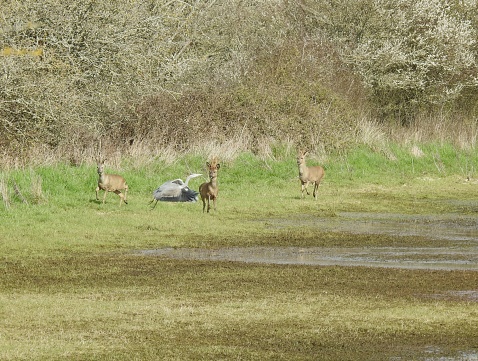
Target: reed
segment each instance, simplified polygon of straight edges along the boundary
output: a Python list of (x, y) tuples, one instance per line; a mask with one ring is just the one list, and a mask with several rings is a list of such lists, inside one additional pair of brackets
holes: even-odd
[(10, 207), (10, 198), (8, 188), (8, 179), (7, 181), (3, 175), (0, 178), (0, 193), (2, 196), (4, 206), (7, 211)]

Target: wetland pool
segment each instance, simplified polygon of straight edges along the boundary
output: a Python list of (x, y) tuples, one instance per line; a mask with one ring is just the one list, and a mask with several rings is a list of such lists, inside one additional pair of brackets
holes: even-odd
[(478, 217), (470, 215), (451, 214), (439, 215), (418, 215), (362, 213), (345, 212), (333, 217), (324, 217), (308, 215), (286, 218), (259, 220), (272, 228), (303, 227), (316, 228), (321, 231), (344, 232), (355, 234), (388, 235), (414, 237), (424, 237), (428, 239), (446, 241), (444, 246), (442, 241), (438, 247), (414, 247), (413, 245), (404, 247), (298, 247), (276, 246), (224, 247), (213, 249), (189, 248), (165, 248), (137, 251), (142, 255), (157, 256), (170, 258), (212, 261), (226, 261), (252, 263), (330, 266), (350, 266), (445, 270), (467, 270), (478, 271)]

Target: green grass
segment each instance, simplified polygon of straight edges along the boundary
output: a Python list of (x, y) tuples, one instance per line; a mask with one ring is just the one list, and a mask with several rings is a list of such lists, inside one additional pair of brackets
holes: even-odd
[[(222, 164), (219, 173), (220, 194), (217, 212), (202, 214), (202, 204), (181, 204), (159, 203), (153, 211), (148, 205), (152, 190), (166, 180), (184, 176), (189, 171), (204, 172), (204, 159), (188, 155), (169, 165), (159, 163), (146, 167), (135, 167), (132, 160), (124, 159), (121, 170), (130, 185), (129, 204), (120, 207), (117, 195), (109, 194), (105, 206), (95, 201), (96, 171), (94, 164), (75, 167), (60, 165), (1, 173), (10, 187), (10, 208), (0, 207), (0, 360), (198, 360), (202, 359), (281, 360), (386, 360), (396, 357), (409, 360), (422, 360), (427, 357), (454, 356), (477, 349), (478, 304), (452, 295), (449, 291), (476, 290), (478, 273), (469, 271), (427, 271), (349, 267), (315, 267), (173, 260), (136, 255), (133, 251), (163, 247), (191, 247), (250, 246), (254, 245), (340, 247), (407, 245), (436, 246), (441, 242), (424, 238), (362, 235), (323, 231), (306, 226), (271, 227), (272, 220), (308, 217), (333, 217), (348, 211), (380, 213), (437, 214), (457, 213), (475, 216), (478, 206), (457, 206), (446, 199), (478, 201), (474, 169), (477, 155), (455, 151), (447, 146), (423, 145), (424, 157), (414, 160), (404, 148), (391, 148), (398, 160), (391, 160), (383, 154), (360, 148), (350, 154), (330, 156), (325, 165), (326, 173), (317, 203), (310, 196), (301, 201), (295, 156), (283, 153), (267, 161), (246, 153)], [(11, 190), (14, 179), (29, 204), (24, 204)], [(31, 185), (38, 177), (42, 180), (41, 197), (35, 196)], [(190, 186), (195, 190), (205, 178), (191, 180)]]

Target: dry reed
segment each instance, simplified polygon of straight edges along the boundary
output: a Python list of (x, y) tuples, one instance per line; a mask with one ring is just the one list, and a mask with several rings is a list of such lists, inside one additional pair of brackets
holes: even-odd
[(7, 209), (7, 211), (10, 207), (10, 199), (8, 189), (8, 183), (4, 176), (3, 175), (0, 179), (0, 193), (2, 196), (3, 201), (5, 209)]

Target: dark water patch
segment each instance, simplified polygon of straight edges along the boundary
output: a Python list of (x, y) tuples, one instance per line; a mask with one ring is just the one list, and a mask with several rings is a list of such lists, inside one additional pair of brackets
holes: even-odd
[[(252, 263), (332, 266), (353, 266), (445, 270), (478, 270), (478, 217), (456, 214), (434, 215), (416, 215), (385, 213), (343, 212), (334, 217), (323, 217), (319, 215), (296, 215), (286, 218), (260, 220), (273, 228), (307, 228), (324, 232), (376, 235), (388, 235), (401, 237), (424, 238), (431, 240), (432, 247), (414, 246), (413, 242), (405, 247), (380, 247), (376, 246), (348, 247), (281, 247), (263, 246), (241, 247), (224, 247), (216, 249), (182, 248), (167, 248), (140, 251), (139, 254), (181, 259), (216, 261), (227, 261)], [(434, 240), (445, 240), (446, 244), (434, 245)]]
[(226, 261), (250, 263), (279, 264), (323, 266), (352, 266), (442, 270), (478, 270), (478, 247), (461, 249), (455, 248), (423, 248), (401, 247), (332, 248), (310, 247), (226, 247), (215, 249), (183, 248), (165, 248), (139, 251), (139, 254), (147, 256), (158, 256), (177, 259), (184, 259), (210, 261)]

